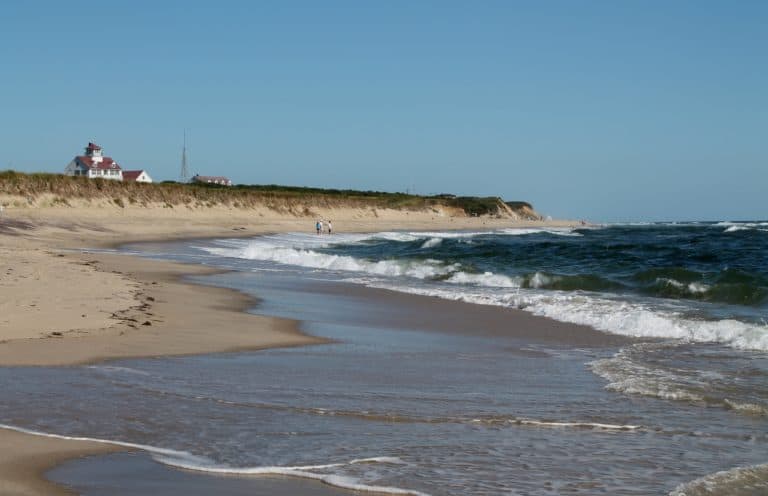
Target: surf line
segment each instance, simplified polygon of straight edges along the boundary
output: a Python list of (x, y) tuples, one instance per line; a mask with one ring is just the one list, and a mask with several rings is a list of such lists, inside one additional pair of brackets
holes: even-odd
[(348, 477), (331, 474), (320, 474), (309, 471), (363, 463), (393, 463), (400, 464), (405, 462), (393, 457), (375, 457), (359, 459), (354, 459), (348, 462), (318, 465), (283, 467), (245, 467), (241, 468), (221, 466), (207, 458), (198, 456), (188, 452), (135, 443), (86, 437), (62, 435), (42, 432), (6, 424), (0, 424), (0, 429), (18, 432), (24, 434), (63, 440), (87, 442), (124, 447), (149, 452), (155, 460), (169, 466), (200, 472), (237, 475), (283, 475), (316, 480), (323, 483), (340, 488), (366, 492), (392, 494), (406, 496), (432, 496), (427, 493), (394, 487), (367, 485)]

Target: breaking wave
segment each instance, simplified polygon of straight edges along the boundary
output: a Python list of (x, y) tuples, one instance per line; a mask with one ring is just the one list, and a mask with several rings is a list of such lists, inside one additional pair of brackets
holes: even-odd
[(749, 231), (768, 232), (768, 222), (733, 222), (725, 221), (714, 224), (719, 227), (725, 227), (724, 233), (733, 233), (742, 231)]
[(754, 496), (768, 494), (768, 464), (734, 468), (730, 470), (717, 472), (681, 485), (670, 492), (668, 496), (714, 496), (718, 495), (739, 496)]
[(521, 309), (537, 315), (575, 324), (586, 325), (605, 332), (632, 337), (649, 338), (666, 338), (703, 343), (722, 343), (737, 349), (768, 351), (768, 325), (748, 323), (733, 319), (711, 320), (695, 320), (670, 310), (653, 309), (642, 303), (624, 302), (596, 296), (558, 292), (548, 294), (521, 291), (501, 292), (471, 291), (469, 287), (461, 291), (444, 288), (413, 287), (376, 282), (366, 282), (373, 287), (477, 304), (501, 306)]
[(421, 248), (424, 249), (434, 248), (442, 243), (443, 238), (434, 237), (429, 239), (422, 244)]
[[(362, 273), (372, 275), (395, 277), (403, 276), (423, 280), (442, 280), (458, 284), (465, 284), (495, 287), (518, 287), (525, 281), (521, 279), (489, 272), (477, 274), (461, 271), (461, 265), (457, 263), (448, 263), (431, 258), (421, 259), (405, 258), (373, 261), (351, 256), (323, 253), (315, 250), (274, 244), (273, 240), (264, 241), (256, 239), (245, 246), (213, 247), (202, 247), (205, 251), (218, 256), (264, 261), (270, 261), (288, 265), (335, 271)], [(443, 238), (430, 237), (425, 243), (431, 244), (427, 248), (439, 245)], [(371, 239), (371, 236), (360, 239)]]
[[(493, 232), (392, 232), (322, 236), (295, 234), (267, 236), (249, 240), (223, 240), (200, 248), (215, 256), (245, 260), (262, 261), (326, 271), (338, 277), (376, 287), (474, 303), (513, 307), (556, 320), (589, 326), (605, 332), (634, 337), (666, 338), (705, 343), (723, 343), (742, 350), (768, 350), (768, 326), (758, 318), (761, 310), (707, 314), (701, 305), (708, 302), (761, 309), (768, 301), (768, 277), (761, 272), (723, 266), (718, 260), (718, 271), (705, 269), (712, 266), (710, 248), (701, 248), (696, 263), (654, 266), (644, 261), (633, 262), (632, 269), (612, 273), (600, 268), (607, 264), (624, 264), (627, 257), (664, 257), (677, 260), (679, 249), (670, 243), (656, 241), (657, 235), (640, 238), (655, 243), (638, 256), (636, 246), (605, 230), (565, 229), (507, 229)], [(569, 265), (559, 270), (556, 266), (525, 272), (516, 267), (519, 258), (534, 250), (532, 263), (552, 265), (562, 251), (568, 249)], [(533, 245), (527, 241), (519, 244), (520, 234), (547, 234)], [(606, 237), (609, 241), (584, 245), (587, 234)], [(477, 244), (461, 246), (456, 239), (474, 239)], [(695, 309), (682, 300), (705, 302)], [(583, 269), (585, 259), (593, 268)]]

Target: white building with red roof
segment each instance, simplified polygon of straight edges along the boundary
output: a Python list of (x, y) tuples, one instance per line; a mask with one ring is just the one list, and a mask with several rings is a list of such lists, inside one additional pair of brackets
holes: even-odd
[(147, 183), (151, 183), (154, 181), (145, 170), (123, 170), (122, 173), (124, 181), (131, 181)]
[(85, 155), (77, 156), (68, 164), (65, 170), (65, 175), (76, 176), (84, 176), (90, 178), (99, 178), (123, 181), (123, 173), (121, 167), (110, 157), (103, 156), (102, 148), (94, 143), (89, 142), (85, 150)]

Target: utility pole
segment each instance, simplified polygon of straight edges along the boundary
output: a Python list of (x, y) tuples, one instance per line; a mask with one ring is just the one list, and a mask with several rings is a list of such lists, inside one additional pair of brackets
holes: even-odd
[(180, 182), (185, 183), (189, 181), (188, 160), (187, 156), (186, 135), (186, 128), (184, 131), (183, 145), (181, 163)]

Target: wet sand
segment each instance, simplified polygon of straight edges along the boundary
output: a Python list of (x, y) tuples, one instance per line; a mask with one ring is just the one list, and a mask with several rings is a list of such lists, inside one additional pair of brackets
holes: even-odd
[(337, 306), (342, 298), (351, 312), (343, 318), (349, 323), (371, 325), (372, 320), (378, 326), (484, 336), (512, 338), (529, 342), (552, 343), (569, 346), (586, 347), (618, 347), (637, 340), (628, 337), (604, 333), (587, 326), (562, 322), (539, 316), (518, 309), (448, 300), (436, 297), (409, 294), (390, 290), (365, 287), (349, 284), (308, 281), (304, 285), (308, 291), (336, 300)]
[(102, 454), (116, 451), (120, 448), (103, 444), (49, 438), (0, 429), (0, 489), (0, 494), (7, 496), (23, 496), (69, 494), (76, 494), (46, 480), (43, 475), (51, 466), (64, 461), (89, 455)]
[(118, 255), (98, 254), (73, 254), (68, 257), (90, 266), (104, 274), (118, 274), (132, 282), (132, 306), (110, 314), (112, 326), (92, 331), (79, 330), (59, 331), (59, 335), (45, 334), (45, 339), (9, 339), (0, 348), (0, 364), (7, 366), (38, 366), (72, 365), (98, 362), (112, 358), (147, 357), (250, 350), (317, 343), (321, 340), (301, 334), (297, 329), (295, 322), (250, 314), (243, 311), (256, 305), (256, 300), (232, 290), (195, 285), (180, 281), (186, 275), (201, 275), (216, 272), (209, 268), (161, 262)]

